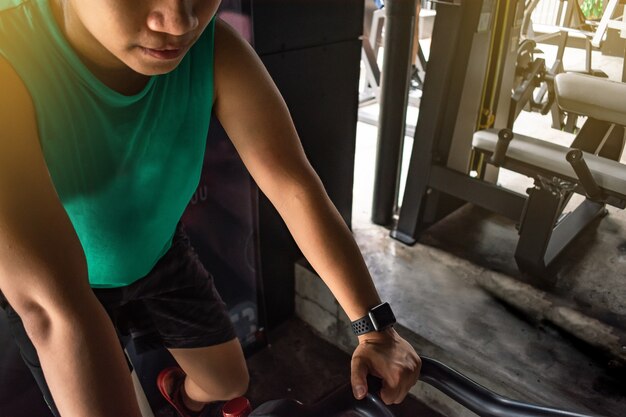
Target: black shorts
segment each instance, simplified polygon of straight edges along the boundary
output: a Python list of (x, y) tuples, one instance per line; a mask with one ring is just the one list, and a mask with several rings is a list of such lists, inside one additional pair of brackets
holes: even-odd
[[(138, 354), (157, 347), (176, 348), (195, 348), (216, 345), (234, 339), (236, 335), (225, 305), (214, 286), (213, 279), (201, 263), (181, 225), (178, 225), (171, 248), (158, 262), (149, 274), (129, 286), (109, 289), (92, 289), (109, 315), (120, 336), (131, 336)], [(6, 311), (10, 327), (23, 358), (33, 374), (44, 394), (49, 405), (55, 411), (47, 388), (35, 350), (26, 333), (19, 317), (3, 298), (0, 302)]]
[(235, 332), (224, 303), (214, 285), (213, 278), (203, 266), (180, 224), (176, 231), (171, 248), (159, 261), (147, 276), (126, 287), (107, 289), (94, 289), (95, 294), (107, 311), (119, 333), (125, 336), (131, 336), (138, 353), (157, 347), (176, 348), (190, 348), (205, 347), (220, 344), (235, 338)]

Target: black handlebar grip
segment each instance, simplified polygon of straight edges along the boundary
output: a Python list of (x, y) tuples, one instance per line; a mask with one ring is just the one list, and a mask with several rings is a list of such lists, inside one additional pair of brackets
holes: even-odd
[(514, 133), (509, 129), (501, 129), (498, 133), (498, 140), (496, 144), (495, 148), (489, 163), (497, 167), (502, 166), (509, 146), (511, 141), (514, 137)]
[(376, 377), (372, 375), (367, 375), (368, 392), (378, 395), (380, 395), (380, 392), (383, 386), (383, 380), (380, 378)]
[(602, 191), (595, 180), (586, 162), (585, 163), (583, 152), (578, 149), (572, 149), (566, 154), (566, 159), (572, 167), (582, 187), (589, 198), (593, 200), (601, 200), (603, 195)]

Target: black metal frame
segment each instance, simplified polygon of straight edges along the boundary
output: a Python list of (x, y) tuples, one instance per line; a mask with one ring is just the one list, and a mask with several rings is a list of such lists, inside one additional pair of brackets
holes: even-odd
[(387, 225), (392, 222), (397, 197), (400, 174), (400, 163), (404, 139), (410, 74), (412, 39), (410, 35), (413, 31), (416, 19), (415, 12), (417, 0), (386, 0), (385, 5), (386, 14), (385, 21), (385, 58), (383, 64), (380, 97), (379, 131), (377, 145), (376, 172), (374, 186), (374, 203), (372, 209), (372, 221), (377, 224)]
[(602, 121), (589, 117), (581, 129), (572, 143), (571, 147), (607, 158), (612, 160), (619, 161), (624, 150), (626, 140), (625, 127)]
[[(573, 132), (576, 126), (577, 114), (565, 114), (558, 106), (555, 100), (554, 79), (558, 73), (564, 73), (563, 58), (569, 36), (568, 32), (562, 31), (553, 35), (559, 37), (557, 57), (551, 67), (547, 68), (544, 58), (538, 58), (531, 62), (528, 68), (521, 74), (523, 81), (515, 90), (509, 112), (507, 123), (507, 127), (512, 129), (515, 121), (523, 109), (539, 112), (544, 115), (550, 112), (552, 120), (552, 128), (569, 132)], [(532, 45), (536, 49), (536, 42), (532, 40), (525, 40)]]
[[(468, 202), (504, 216), (512, 220), (517, 221), (521, 218), (527, 197), (523, 195), (477, 178), (473, 178), (466, 175), (439, 165), (431, 165), (430, 170), (430, 177), (428, 182), (422, 183), (426, 189), (425, 196), (419, 201), (417, 206), (411, 208), (412, 214), (405, 205), (400, 217), (402, 221), (391, 233), (391, 237), (411, 246), (416, 243), (418, 235), (424, 230), (441, 219), (442, 215), (437, 209), (443, 200)], [(423, 213), (420, 217), (411, 215), (414, 213)], [(442, 212), (447, 214), (447, 209)]]
[[(491, 5), (489, 0), (465, 2), (460, 5), (449, 5), (442, 3), (438, 5), (429, 60), (429, 70), (426, 75), (422, 99), (423, 104), (417, 125), (403, 202), (396, 228), (391, 236), (408, 244), (414, 243), (418, 234), (427, 227), (444, 217), (465, 203), (462, 197), (469, 198), (465, 193), (455, 196), (450, 192), (443, 192), (448, 186), (452, 187), (459, 178), (466, 178), (465, 174), (445, 168), (463, 95), (463, 86), (466, 81), (466, 72), (472, 48), (472, 36), (480, 24), (483, 7)], [(494, 200), (497, 212), (508, 212), (511, 208), (497, 207), (499, 203), (493, 197), (493, 187), (477, 180), (466, 182), (476, 189), (470, 194), (483, 201)], [(522, 207), (519, 201), (514, 211), (521, 213)], [(442, 178), (441, 190), (433, 185)], [(375, 198), (374, 205), (379, 203)]]
[(563, 188), (546, 186), (545, 184), (529, 190), (529, 195), (520, 224), (520, 235), (515, 253), (515, 259), (520, 270), (539, 276), (544, 275), (554, 261), (573, 240), (590, 224), (607, 213), (604, 204), (586, 199), (572, 212), (560, 219), (567, 193)]

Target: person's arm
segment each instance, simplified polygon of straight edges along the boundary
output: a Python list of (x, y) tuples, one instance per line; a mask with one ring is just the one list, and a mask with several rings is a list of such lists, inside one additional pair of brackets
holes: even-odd
[(37, 351), (45, 377), (57, 407), (63, 417), (109, 417), (114, 416), (141, 417), (131, 382), (130, 373), (111, 322), (89, 286), (85, 259), (80, 243), (54, 189), (39, 145), (35, 114), (30, 96), (20, 78), (6, 61), (0, 58), (0, 181), (0, 288), (23, 322), (25, 328)]
[[(218, 21), (216, 29), (215, 112), (251, 174), (263, 192), (277, 209), (306, 258), (328, 286), (351, 320), (356, 320), (367, 314), (369, 309), (379, 304), (380, 300), (359, 249), (350, 231), (327, 195), (321, 182), (307, 160), (286, 105), (266, 70), (250, 46), (223, 22)], [(419, 376), (420, 360), (410, 346), (391, 329), (380, 333), (369, 333), (359, 337), (359, 346), (353, 356), (352, 381), (356, 396), (360, 398), (359, 387), (366, 389), (365, 377), (368, 371), (385, 379), (382, 396), (387, 403), (401, 401)]]

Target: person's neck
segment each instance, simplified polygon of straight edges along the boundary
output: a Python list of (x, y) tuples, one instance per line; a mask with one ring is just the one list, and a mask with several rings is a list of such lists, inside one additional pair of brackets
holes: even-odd
[(80, 59), (93, 75), (110, 88), (124, 95), (134, 95), (143, 90), (151, 77), (136, 72), (121, 62), (102, 46), (85, 28), (76, 15), (69, 10), (70, 6), (62, 0), (51, 0), (50, 2), (55, 20), (61, 31)]

